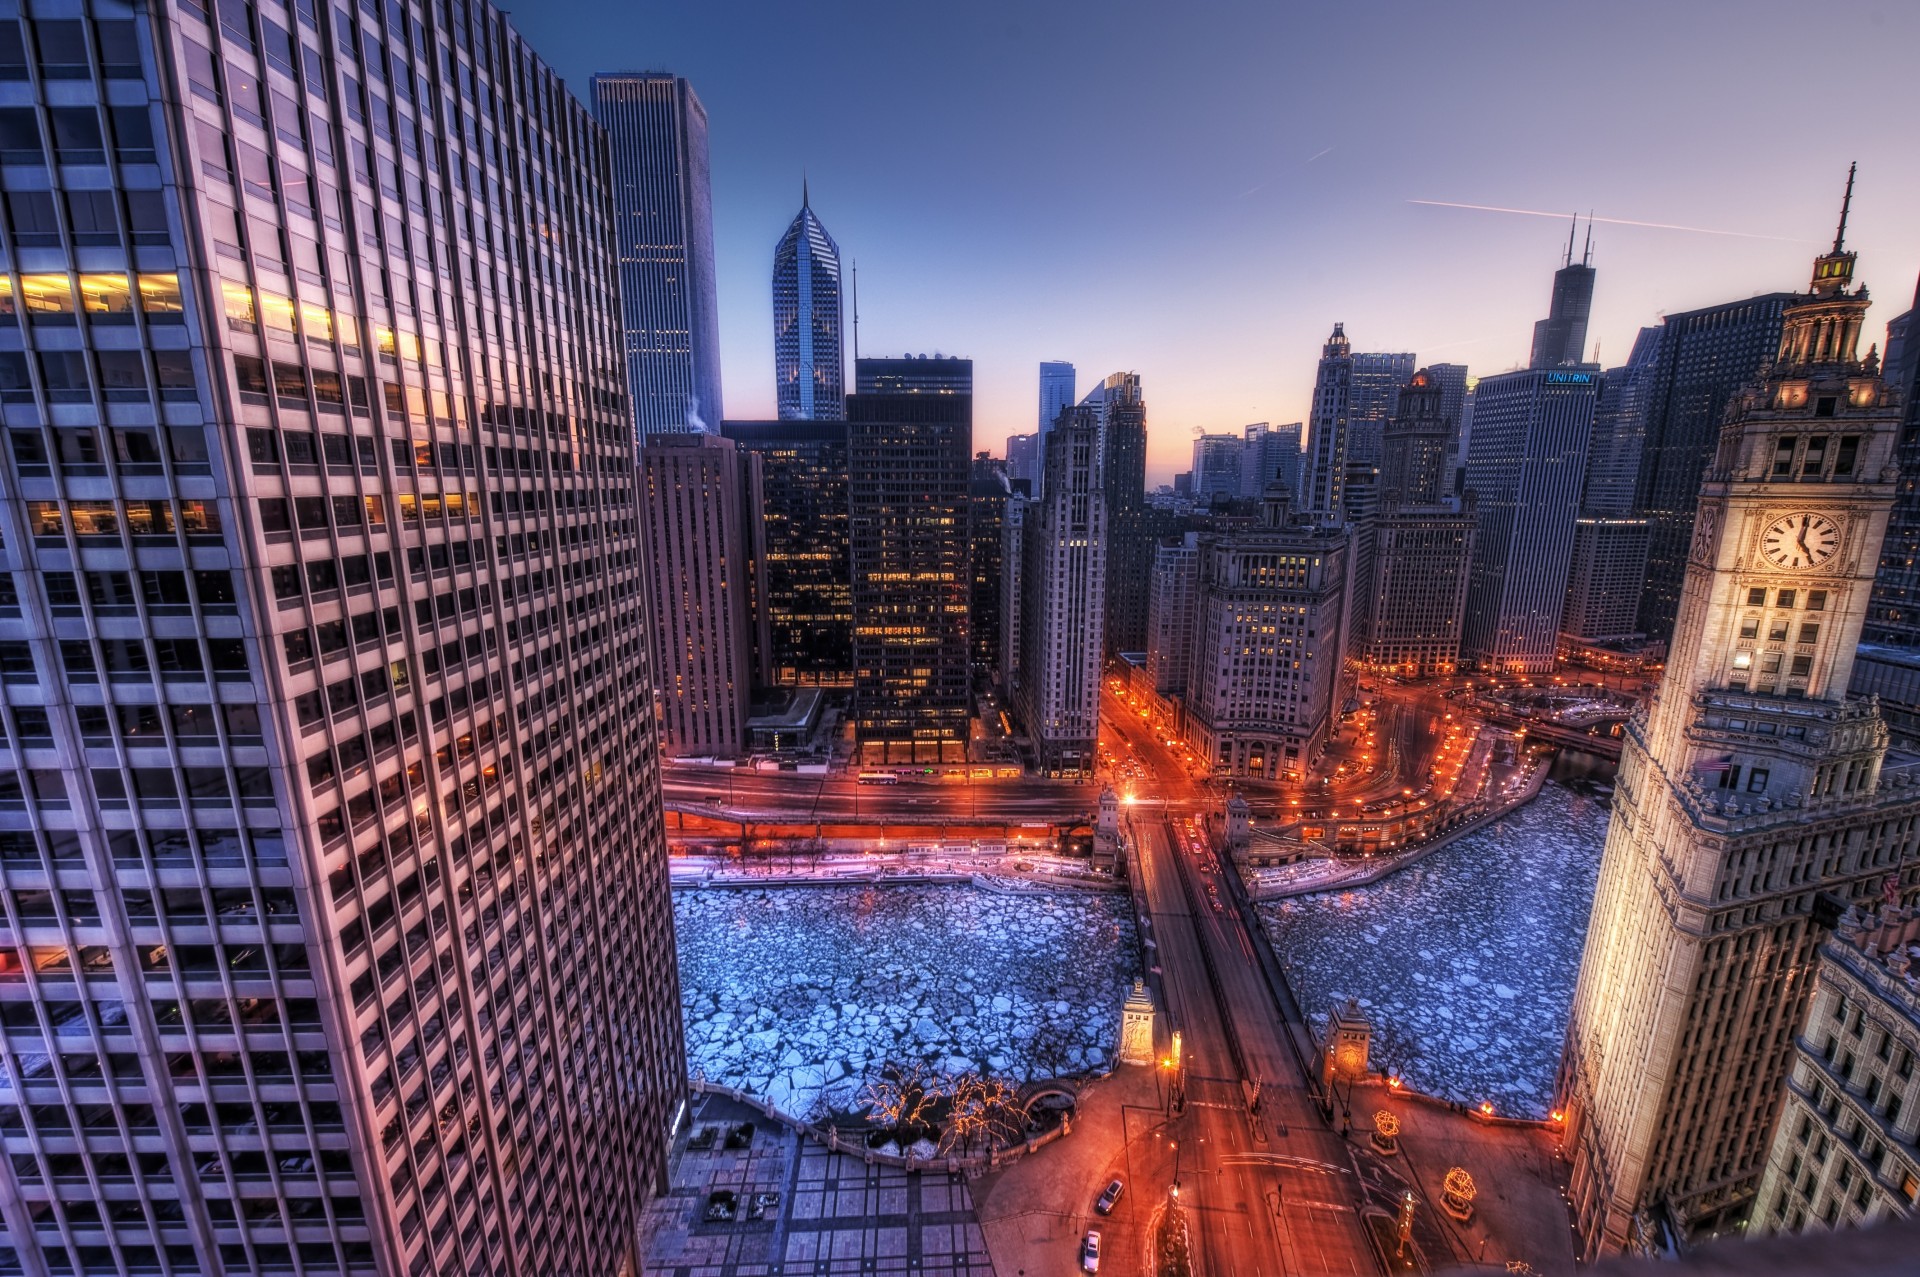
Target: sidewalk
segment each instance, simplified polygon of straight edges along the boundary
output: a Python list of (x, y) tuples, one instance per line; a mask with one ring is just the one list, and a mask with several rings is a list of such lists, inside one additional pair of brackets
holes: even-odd
[[(1150, 1272), (1145, 1221), (1162, 1194), (1149, 1188), (1170, 1181), (1171, 1154), (1154, 1132), (1162, 1121), (1155, 1069), (1144, 1066), (1119, 1066), (1113, 1074), (1081, 1090), (1072, 1133), (1043, 1150), (976, 1179), (971, 1186), (974, 1207), (997, 1277), (1069, 1277), (1080, 1272), (1077, 1253), (1089, 1227), (1100, 1229), (1102, 1277), (1142, 1277)], [(1116, 1177), (1128, 1185), (1112, 1215), (1097, 1216), (1092, 1206), (1105, 1185)]]
[[(1576, 1268), (1554, 1132), (1543, 1124), (1482, 1120), (1438, 1100), (1391, 1089), (1381, 1081), (1358, 1084), (1352, 1098), (1353, 1130), (1350, 1138), (1360, 1161), (1412, 1183), (1425, 1224), (1432, 1223), (1450, 1252), (1433, 1253), (1435, 1233), (1422, 1228), (1431, 1271), (1504, 1272), (1511, 1261), (1523, 1262), (1542, 1277), (1571, 1277)], [(1442, 1183), (1449, 1169), (1457, 1165), (1472, 1175), (1477, 1191), (1473, 1221), (1460, 1225), (1439, 1209)], [(1400, 1120), (1400, 1154), (1383, 1158), (1372, 1151), (1373, 1114), (1384, 1107)]]

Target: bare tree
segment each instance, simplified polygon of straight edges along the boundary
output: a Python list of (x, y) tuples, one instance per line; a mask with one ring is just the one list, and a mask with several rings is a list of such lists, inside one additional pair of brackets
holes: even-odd
[(948, 1121), (940, 1140), (941, 1151), (950, 1152), (957, 1148), (964, 1152), (971, 1151), (977, 1140), (990, 1149), (1017, 1138), (1024, 1130), (1024, 1115), (1020, 1107), (1016, 1090), (1004, 1080), (969, 1071), (954, 1079), (948, 1099)]
[(867, 1079), (857, 1101), (865, 1107), (876, 1126), (897, 1128), (930, 1125), (933, 1108), (941, 1097), (939, 1082), (923, 1064), (889, 1062)]

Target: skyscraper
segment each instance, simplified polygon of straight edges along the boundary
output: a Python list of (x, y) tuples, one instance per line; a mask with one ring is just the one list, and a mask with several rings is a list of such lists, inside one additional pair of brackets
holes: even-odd
[(848, 687), (853, 681), (853, 630), (848, 522), (848, 427), (841, 421), (799, 422), (727, 421), (721, 433), (760, 460), (761, 504), (747, 518), (757, 521), (753, 537), (756, 628), (764, 630), (765, 654), (756, 661), (772, 685)]
[(1362, 649), (1369, 664), (1403, 674), (1421, 676), (1450, 673), (1457, 668), (1475, 530), (1474, 516), (1451, 504), (1446, 465), (1451, 432), (1445, 412), (1446, 389), (1424, 368), (1400, 392), (1396, 414), (1384, 435), (1378, 513), (1369, 529), (1373, 557), (1366, 577), (1356, 576), (1361, 594), (1354, 611), (1364, 617), (1354, 628), (1365, 637)]
[(1350, 461), (1378, 467), (1385, 428), (1396, 412), (1400, 390), (1415, 373), (1415, 355), (1409, 352), (1387, 353), (1355, 352), (1352, 356), (1352, 374), (1348, 386), (1346, 458)]
[(1048, 774), (1091, 774), (1096, 763), (1106, 590), (1107, 519), (1101, 436), (1097, 411), (1085, 405), (1067, 411), (1046, 435), (1045, 476), (1040, 497), (1027, 507), (1025, 518), (1020, 680), (1017, 701), (1038, 771)]
[(1914, 307), (1889, 323), (1884, 377), (1890, 387), (1900, 392), (1905, 405), (1898, 458), (1900, 480), (1880, 559), (1851, 689), (1858, 695), (1876, 695), (1896, 741), (1909, 748), (1920, 745), (1920, 292), (1917, 288)]
[(1300, 483), (1302, 422), (1276, 426), (1263, 422), (1245, 426), (1240, 497), (1247, 500), (1257, 500), (1271, 483), (1280, 482), (1297, 501)]
[(1347, 458), (1346, 418), (1353, 367), (1351, 345), (1340, 322), (1335, 324), (1318, 365), (1308, 424), (1306, 473), (1303, 478), (1302, 506), (1306, 513), (1323, 518), (1336, 518), (1340, 513)]
[(1554, 276), (1548, 317), (1536, 322), (1529, 368), (1537, 369), (1574, 366), (1586, 363), (1584, 349), (1595, 282), (1595, 271), (1591, 264), (1591, 221), (1588, 230), (1587, 244), (1579, 265), (1573, 262), (1574, 237), (1577, 232), (1577, 217), (1571, 230), (1564, 265)]
[(1196, 616), (1195, 595), (1200, 554), (1199, 533), (1187, 532), (1179, 538), (1156, 543), (1150, 594), (1150, 624), (1147, 649), (1148, 669), (1156, 694), (1166, 697), (1186, 698), (1191, 672)]
[(1794, 294), (1781, 291), (1664, 318), (1656, 360), (1646, 388), (1645, 426), (1633, 510), (1650, 521), (1649, 563), (1637, 628), (1654, 640), (1667, 640), (1673, 633), (1701, 480), (1714, 449), (1728, 403), (1739, 390), (1760, 375), (1778, 346), (1782, 311)]
[(1014, 485), (1002, 513), (1001, 552), (999, 676), (1009, 703), (1013, 701), (1021, 682), (1021, 651), (1024, 635), (1024, 592), (1025, 524), (1031, 501), (1025, 483)]
[(1194, 587), (1194, 621), (1185, 731), (1191, 747), (1222, 775), (1274, 778), (1300, 774), (1324, 744), (1335, 713), (1346, 646), (1348, 535), (1341, 529), (1294, 522), (1283, 488), (1273, 487), (1263, 501), (1260, 526), (1201, 540)]
[(1381, 457), (1381, 444), (1385, 426), (1396, 410), (1399, 389), (1415, 373), (1413, 353), (1353, 353), (1343, 325), (1337, 323), (1324, 349), (1317, 373), (1309, 424), (1307, 473), (1304, 480), (1306, 511), (1321, 518), (1346, 518), (1344, 484), (1351, 464), (1377, 466)]
[(1009, 480), (1025, 481), (1030, 493), (1038, 487), (1040, 460), (1040, 436), (1037, 432), (1008, 437), (1006, 447), (1006, 455)]
[(845, 382), (842, 271), (838, 247), (811, 208), (804, 182), (802, 207), (776, 246), (772, 284), (775, 345), (777, 414), (780, 420), (842, 420), (845, 415)]
[(970, 650), (968, 616), (971, 585), (968, 510), (972, 405), (970, 359), (860, 359), (855, 378), (864, 389), (848, 399), (850, 541), (853, 603), (856, 735), (878, 760), (916, 762), (963, 759), (967, 731)]
[(1480, 379), (1473, 394), (1473, 423), (1466, 469), (1466, 495), (1474, 504), (1476, 531), (1462, 644), (1462, 657), (1488, 669), (1528, 672), (1550, 671), (1556, 658), (1592, 421), (1601, 374), (1591, 369), (1523, 370)]
[(1076, 398), (1076, 369), (1072, 363), (1061, 361), (1042, 361), (1039, 366), (1039, 405), (1038, 426), (1041, 433), (1051, 428), (1063, 410), (1074, 405)]
[(1781, 1099), (1790, 1035), (1804, 1020), (1817, 948), (1848, 902), (1914, 892), (1913, 822), (1920, 816), (1920, 789), (1881, 774), (1888, 734), (1872, 704), (1845, 695), (1890, 505), (1899, 418), (1878, 375), (1856, 357), (1866, 290), (1850, 288), (1854, 258), (1840, 240), (1816, 262), (1810, 291), (1787, 304), (1772, 369), (1734, 401), (1701, 491), (1667, 674), (1643, 716), (1630, 721), (1559, 1082), (1575, 1224), (1585, 1253), (1739, 1227), (1747, 1218)]
[(752, 686), (749, 518), (757, 517), (763, 505), (757, 456), (740, 453), (730, 439), (707, 434), (682, 432), (648, 435), (639, 456), (647, 567), (644, 577), (653, 624), (656, 682), (667, 754), (733, 758), (744, 752)]
[(1582, 499), (1582, 511), (1598, 516), (1617, 517), (1629, 514), (1634, 509), (1634, 497), (1645, 440), (1653, 380), (1659, 359), (1663, 328), (1642, 327), (1625, 365), (1607, 371), (1596, 408)]
[(1114, 373), (1086, 398), (1090, 407), (1097, 405), (1106, 534), (1104, 632), (1107, 653), (1144, 651), (1146, 641), (1148, 584), (1153, 552), (1153, 532), (1149, 525), (1145, 494), (1147, 428), (1145, 407), (1138, 373)]
[[(9, 102), (64, 113), (56, 138), (105, 137), (116, 163), (8, 154), (10, 216), (0, 231), (13, 287), (42, 294), (63, 340), (0, 351), (11, 447), (0, 464), (9, 800), (0, 804), (5, 910), (28, 970), (13, 963), (0, 1024), (3, 1252), (16, 1273), (597, 1273), (634, 1271), (637, 1222), (663, 1178), (686, 1087), (653, 717), (634, 439), (622, 360), (610, 154), (598, 124), (492, 5), (399, 2), (380, 9), (299, 7), (231, 5), (64, 5), (57, 20), (0, 18), (0, 45), (58, 60), (58, 75), (11, 80)], [(63, 188), (107, 216), (89, 227), (53, 212)], [(431, 111), (388, 89), (434, 83)], [(379, 52), (380, 80), (342, 49)]]
[(1566, 598), (1560, 629), (1567, 637), (1588, 643), (1611, 643), (1634, 639), (1639, 596), (1644, 583), (1649, 526), (1647, 520), (1629, 515), (1607, 515), (1582, 512), (1576, 522), (1569, 564)]
[(1000, 668), (1003, 616), (1001, 589), (1004, 570), (1006, 508), (1011, 495), (1006, 465), (981, 452), (972, 461), (969, 495), (971, 557), (970, 568), (970, 636), (974, 674), (980, 681), (989, 681)]
[(716, 428), (722, 413), (706, 111), (686, 79), (665, 73), (631, 72), (596, 75), (592, 81), (593, 108), (610, 141), (627, 370), (637, 440), (655, 432)]
[(1240, 436), (1226, 433), (1206, 433), (1194, 439), (1191, 493), (1196, 503), (1204, 507), (1216, 498), (1230, 499), (1239, 498), (1242, 483), (1242, 468), (1245, 457), (1244, 439)]

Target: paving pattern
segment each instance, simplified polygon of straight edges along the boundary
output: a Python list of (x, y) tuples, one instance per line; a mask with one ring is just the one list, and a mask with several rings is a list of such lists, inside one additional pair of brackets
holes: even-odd
[[(716, 1126), (721, 1132), (708, 1150), (682, 1148), (674, 1168), (672, 1190), (651, 1207), (643, 1227), (644, 1271), (649, 1277), (738, 1277), (911, 1274), (928, 1277), (991, 1277), (992, 1268), (964, 1177), (868, 1165), (857, 1155), (832, 1152), (768, 1121), (756, 1111), (720, 1096), (706, 1096), (696, 1104), (693, 1131)], [(738, 1219), (709, 1222), (705, 1217), (712, 1193), (734, 1193)], [(748, 1121), (756, 1127), (750, 1147), (725, 1148), (725, 1133)], [(754, 1219), (754, 1203), (767, 1203)]]

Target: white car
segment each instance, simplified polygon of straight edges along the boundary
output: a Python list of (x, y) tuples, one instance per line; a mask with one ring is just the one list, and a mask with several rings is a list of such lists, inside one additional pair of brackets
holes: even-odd
[(1090, 1229), (1085, 1236), (1080, 1253), (1080, 1263), (1083, 1271), (1090, 1274), (1098, 1273), (1100, 1258), (1100, 1232), (1096, 1229)]

